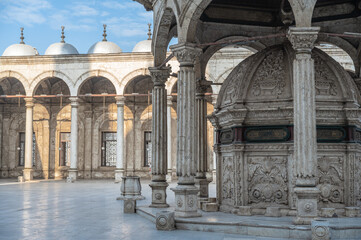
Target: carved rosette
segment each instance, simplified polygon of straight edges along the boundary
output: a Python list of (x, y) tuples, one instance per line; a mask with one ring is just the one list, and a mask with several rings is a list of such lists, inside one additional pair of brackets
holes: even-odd
[(169, 66), (165, 67), (149, 67), (150, 74), (153, 82), (154, 84), (154, 86), (164, 86), (165, 83), (169, 77), (171, 72), (171, 67)]
[(292, 45), (296, 52), (297, 53), (309, 53), (309, 55), (314, 47), (314, 44), (318, 37), (318, 33), (320, 29), (319, 27), (311, 27), (307, 28), (307, 27), (303, 28), (297, 27), (290, 27), (287, 36)]

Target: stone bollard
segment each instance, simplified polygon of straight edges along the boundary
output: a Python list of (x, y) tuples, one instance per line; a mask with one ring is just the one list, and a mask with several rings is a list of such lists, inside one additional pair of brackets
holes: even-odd
[(321, 216), (327, 218), (331, 218), (336, 214), (335, 212), (335, 208), (321, 208)]
[(18, 182), (25, 182), (24, 177), (22, 176), (18, 176)]
[(174, 212), (166, 211), (161, 211), (156, 214), (156, 226), (157, 230), (159, 230), (170, 231), (175, 229), (175, 216)]
[(252, 215), (251, 208), (250, 206), (239, 206), (237, 214), (241, 216), (250, 216)]
[(128, 176), (126, 177), (122, 177), (121, 188), (120, 187), (121, 191), (120, 197), (117, 198), (117, 200), (126, 200), (131, 198), (132, 199), (137, 200), (141, 200), (145, 199), (145, 197), (141, 195), (141, 190), (140, 177), (136, 176)]
[(125, 199), (124, 202), (124, 207), (123, 212), (126, 213), (135, 213), (136, 211), (136, 200), (132, 199)]
[(360, 212), (360, 208), (358, 207), (345, 207), (346, 218), (347, 217), (358, 217), (358, 216)]
[(279, 207), (267, 207), (266, 210), (265, 216), (272, 217), (281, 217), (280, 207), (279, 209)]
[(67, 177), (66, 180), (67, 183), (74, 183), (74, 179), (71, 177)]
[(323, 220), (318, 219), (311, 221), (312, 239), (313, 240), (329, 240), (331, 239), (331, 235), (329, 227), (329, 223), (327, 220)]

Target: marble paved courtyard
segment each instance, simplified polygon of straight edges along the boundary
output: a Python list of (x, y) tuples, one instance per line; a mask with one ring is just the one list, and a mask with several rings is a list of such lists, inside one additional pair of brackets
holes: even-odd
[[(243, 239), (266, 239), (219, 233), (178, 230), (169, 232), (157, 231), (154, 223), (136, 214), (124, 214), (122, 201), (117, 201), (116, 197), (120, 194), (120, 185), (109, 180), (95, 181), (80, 181), (70, 184), (63, 181), (43, 181), (28, 183), (19, 183), (6, 180), (0, 180), (0, 240), (27, 239), (41, 240), (46, 239), (52, 240), (71, 239), (79, 240), (84, 239), (94, 239), (98, 240), (109, 239), (155, 239), (159, 240), (164, 239), (170, 240), (181, 239), (201, 239), (214, 240), (222, 239), (226, 240)], [(148, 181), (142, 181), (142, 193), (147, 199), (138, 201), (138, 205), (149, 205), (151, 192)], [(168, 189), (168, 197), (170, 204), (174, 203), (174, 193)], [(215, 185), (211, 183), (211, 196), (215, 194)], [(176, 183), (172, 183), (170, 187), (174, 187)]]

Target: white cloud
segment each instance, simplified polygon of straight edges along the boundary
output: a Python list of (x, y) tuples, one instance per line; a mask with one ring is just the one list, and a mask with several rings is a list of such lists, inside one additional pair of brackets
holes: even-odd
[(46, 11), (52, 8), (51, 4), (45, 0), (22, 0), (12, 1), (6, 0), (0, 3), (5, 7), (0, 11), (1, 20), (2, 18), (6, 22), (19, 23), (25, 26), (31, 26), (37, 24), (44, 23), (46, 20)]
[(73, 14), (76, 16), (94, 16), (98, 15), (98, 11), (95, 9), (83, 3), (77, 3), (70, 8), (73, 10)]

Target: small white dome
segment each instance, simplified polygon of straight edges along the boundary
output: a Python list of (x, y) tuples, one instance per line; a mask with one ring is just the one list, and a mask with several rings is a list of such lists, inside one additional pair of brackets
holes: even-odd
[(120, 53), (122, 52), (121, 48), (116, 44), (112, 42), (106, 41), (100, 41), (91, 46), (89, 50), (88, 49), (88, 54), (105, 54)]
[(23, 44), (14, 44), (12, 45), (11, 45), (7, 48), (5, 50), (2, 56), (31, 56), (38, 55), (38, 51), (33, 47), (29, 45)]
[(144, 40), (136, 44), (132, 51), (133, 52), (151, 52), (152, 40)]
[(45, 52), (45, 55), (57, 55), (74, 54), (79, 54), (77, 50), (73, 45), (66, 43), (58, 42), (60, 43), (55, 43), (50, 45)]

